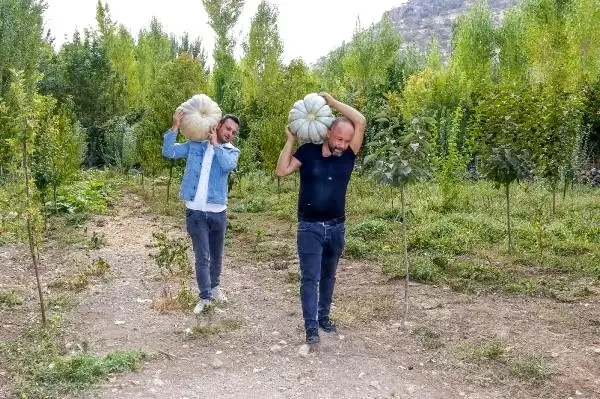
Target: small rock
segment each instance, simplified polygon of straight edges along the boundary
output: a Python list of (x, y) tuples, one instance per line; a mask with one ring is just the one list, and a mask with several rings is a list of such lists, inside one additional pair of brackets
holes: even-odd
[(304, 357), (308, 356), (310, 352), (310, 348), (308, 344), (305, 344), (301, 345), (298, 351), (298, 353), (299, 355)]
[(224, 353), (220, 350), (217, 350), (216, 353), (218, 355)]
[(274, 336), (279, 336), (280, 334), (281, 333), (277, 331), (273, 331), (272, 334)]
[(287, 345), (287, 342), (284, 340), (280, 340), (279, 343), (280, 345), (285, 346)]
[(121, 325), (125, 324), (125, 321), (119, 320), (115, 320), (114, 323), (116, 325)]
[(578, 390), (576, 390), (575, 393), (576, 396), (582, 396), (583, 394), (584, 393)]
[(339, 334), (338, 337), (339, 340), (345, 340), (345, 336), (341, 334)]
[(559, 357), (559, 354), (557, 352), (553, 352), (549, 355), (553, 358), (555, 358)]
[(403, 324), (401, 323), (395, 323), (390, 326), (394, 329), (399, 329), (403, 328)]
[(372, 381), (369, 383), (369, 387), (370, 386), (378, 390), (382, 390), (381, 389), (378, 381)]
[(362, 379), (365, 375), (364, 371), (363, 373), (362, 371), (359, 375), (359, 379), (360, 377)]
[(154, 385), (159, 386), (163, 386), (164, 384), (165, 383), (161, 380), (157, 378), (156, 377), (153, 381)]
[(282, 348), (281, 346), (276, 344), (276, 345), (271, 346), (270, 351), (273, 353), (277, 353), (281, 352)]
[(600, 347), (596, 348), (593, 348), (593, 352), (596, 354), (600, 354)]
[(219, 368), (223, 367), (223, 362), (221, 360), (217, 359), (215, 359), (211, 364), (214, 369), (221, 369)]

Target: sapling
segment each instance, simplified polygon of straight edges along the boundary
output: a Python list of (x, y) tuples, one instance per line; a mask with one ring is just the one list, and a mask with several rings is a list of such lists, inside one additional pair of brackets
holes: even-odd
[(409, 273), (408, 240), (406, 210), (407, 187), (412, 183), (429, 174), (429, 148), (427, 138), (434, 123), (431, 118), (415, 118), (408, 125), (404, 125), (400, 115), (393, 108), (388, 106), (386, 110), (378, 116), (378, 122), (382, 127), (371, 143), (372, 153), (366, 157), (364, 162), (367, 166), (372, 165), (371, 176), (380, 183), (387, 184), (400, 190), (401, 213), (403, 252), (403, 264), (405, 273), (403, 326), (405, 327), (408, 315), (408, 295)]

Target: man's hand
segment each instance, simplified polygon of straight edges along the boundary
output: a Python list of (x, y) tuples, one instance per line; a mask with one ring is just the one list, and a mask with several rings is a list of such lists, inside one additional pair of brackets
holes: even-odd
[(295, 142), (297, 137), (296, 136), (296, 135), (289, 130), (289, 126), (287, 124), (286, 126), (286, 130), (287, 140), (293, 142)]
[(323, 97), (328, 105), (331, 105), (331, 100), (332, 102), (333, 98), (329, 93), (325, 92), (319, 92), (321, 93), (317, 93), (322, 97)]
[(177, 109), (174, 114), (173, 117), (173, 122), (171, 130), (174, 132), (178, 132), (180, 126), (181, 120), (182, 119), (184, 114), (182, 110), (178, 109)]
[(217, 137), (216, 126), (212, 126), (211, 130), (208, 137), (209, 143), (213, 145), (219, 145)]

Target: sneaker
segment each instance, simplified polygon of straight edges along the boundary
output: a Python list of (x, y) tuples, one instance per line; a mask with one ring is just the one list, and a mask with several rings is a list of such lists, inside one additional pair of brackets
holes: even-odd
[(307, 329), (306, 330), (306, 343), (309, 344), (315, 344), (320, 342), (320, 336), (319, 338), (318, 328), (309, 328)]
[(336, 325), (328, 318), (324, 319), (320, 319), (319, 322), (319, 327), (326, 332), (336, 332), (337, 330)]
[(207, 307), (211, 305), (211, 300), (207, 299), (201, 299), (197, 304), (194, 309), (193, 312), (195, 314), (199, 314), (203, 312)]
[(221, 286), (217, 286), (211, 289), (212, 295), (213, 300), (220, 302), (224, 302), (222, 303), (228, 302), (228, 299), (220, 287)]

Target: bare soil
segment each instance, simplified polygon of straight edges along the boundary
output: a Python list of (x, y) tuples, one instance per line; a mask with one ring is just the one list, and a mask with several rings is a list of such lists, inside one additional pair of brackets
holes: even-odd
[[(137, 194), (127, 193), (117, 205), (114, 214), (97, 216), (80, 228), (80, 234), (104, 236), (106, 246), (90, 251), (79, 245), (50, 244), (42, 251), (43, 275), (45, 283), (101, 256), (112, 266), (108, 279), (94, 279), (86, 289), (74, 294), (75, 307), (64, 315), (65, 336), (70, 348), (83, 348), (100, 356), (117, 350), (140, 349), (150, 355), (139, 371), (114, 375), (92, 390), (72, 395), (81, 398), (303, 398), (600, 398), (600, 297), (597, 292), (583, 301), (564, 303), (551, 299), (504, 295), (466, 295), (443, 287), (411, 283), (408, 325), (401, 329), (404, 292), (403, 281), (388, 280), (375, 264), (344, 260), (339, 265), (333, 316), (338, 325), (338, 333), (321, 333), (321, 344), (305, 348), (297, 281), (293, 278), (297, 271), (294, 253), (289, 260), (264, 260), (248, 254), (246, 238), (233, 235), (226, 250), (222, 283), (230, 302), (217, 306), (213, 313), (197, 317), (190, 312), (159, 313), (150, 306), (168, 284), (174, 292), (178, 284), (158, 279), (156, 265), (149, 255), (152, 233), (167, 228), (172, 235), (186, 237), (182, 216), (170, 217), (154, 214)], [(26, 301), (12, 310), (1, 306), (0, 339), (16, 338), (25, 326), (36, 322), (39, 311), (26, 245), (0, 246), (0, 292), (17, 291)], [(270, 240), (294, 249), (294, 228), (270, 225)], [(232, 323), (239, 327), (196, 338), (185, 331), (198, 326), (226, 326)], [(505, 351), (496, 357), (477, 355), (477, 348), (497, 341)], [(10, 397), (11, 377), (0, 364), (0, 397)], [(188, 285), (195, 290), (194, 280), (189, 278)]]

